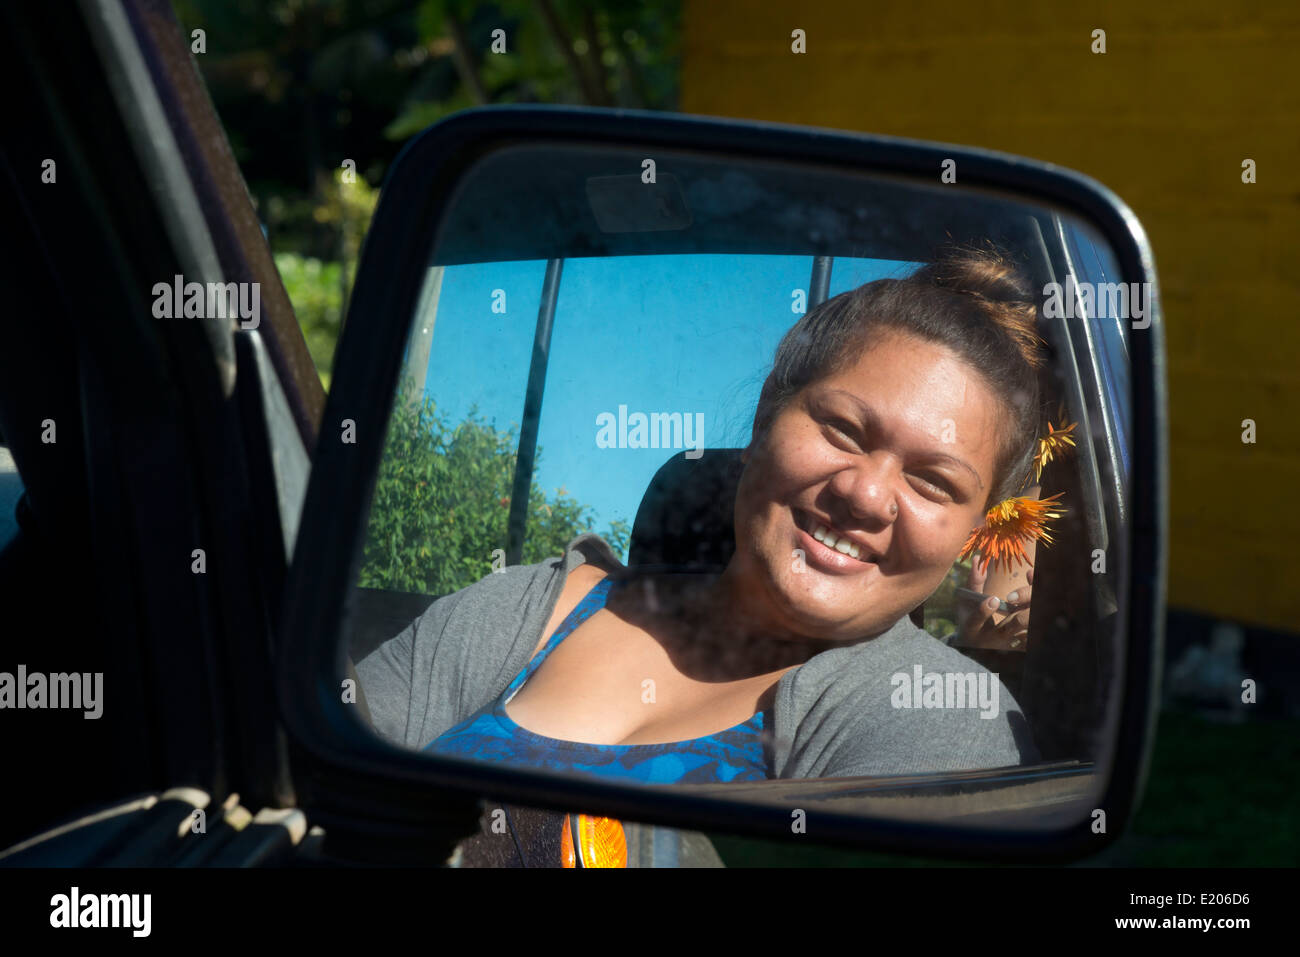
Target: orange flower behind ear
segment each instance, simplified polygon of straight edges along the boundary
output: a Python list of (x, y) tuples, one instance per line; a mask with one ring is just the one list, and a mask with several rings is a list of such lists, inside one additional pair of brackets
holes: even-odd
[(1076, 427), (1078, 423), (1072, 423), (1058, 431), (1048, 422), (1049, 435), (1038, 439), (1039, 447), (1034, 457), (1033, 464), (1036, 482), (1041, 480), (1042, 469), (1056, 457), (1064, 455), (1068, 447), (1074, 446), (1074, 439), (1070, 434)]
[(1005, 562), (1009, 568), (1014, 564), (1028, 564), (1024, 544), (1041, 539), (1049, 545), (1052, 541), (1046, 521), (1061, 517), (1065, 510), (1052, 507), (1063, 492), (1046, 498), (1013, 497), (1000, 502), (987, 512), (985, 524), (973, 530), (958, 557), (963, 560), (977, 550), (990, 564), (989, 568), (996, 568)]

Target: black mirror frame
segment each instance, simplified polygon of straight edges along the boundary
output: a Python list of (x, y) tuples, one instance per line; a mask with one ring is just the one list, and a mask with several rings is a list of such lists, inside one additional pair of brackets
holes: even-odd
[[(958, 826), (861, 818), (810, 806), (803, 841), (914, 854), (1043, 862), (1077, 859), (1100, 851), (1128, 826), (1143, 788), (1154, 733), (1162, 652), (1166, 565), (1167, 423), (1163, 331), (1152, 252), (1139, 221), (1116, 196), (1093, 180), (1062, 168), (990, 151), (831, 130), (655, 112), (529, 105), (475, 108), (455, 114), (417, 135), (398, 156), (388, 176), (365, 243), (322, 421), (286, 589), (284, 623), (276, 661), (276, 685), (291, 742), (299, 803), (328, 835), (390, 847), (445, 846), (447, 827), (464, 831), (467, 811), (487, 796), (522, 805), (589, 812), (689, 829), (790, 838), (790, 808), (747, 804), (742, 815), (733, 801), (693, 795), (429, 757), (383, 743), (341, 704), (340, 683), (344, 672), (341, 625), (354, 582), (402, 356), (442, 210), (459, 178), (476, 160), (495, 149), (534, 140), (569, 140), (738, 154), (796, 163), (827, 162), (855, 170), (935, 179), (945, 159), (957, 159), (964, 185), (1004, 191), (1071, 212), (1092, 224), (1113, 248), (1124, 281), (1151, 282), (1150, 326), (1130, 335), (1134, 439), (1126, 654), (1112, 772), (1097, 806), (1106, 812), (1106, 831), (1094, 834), (1090, 820), (1056, 831), (974, 830)], [(339, 441), (345, 418), (355, 422), (355, 445)]]

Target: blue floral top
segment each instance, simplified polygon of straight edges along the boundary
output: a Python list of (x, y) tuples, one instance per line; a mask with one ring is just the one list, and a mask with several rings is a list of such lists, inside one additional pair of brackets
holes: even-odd
[(607, 745), (573, 742), (541, 736), (519, 726), (506, 713), (506, 706), (548, 656), (580, 624), (605, 605), (609, 592), (620, 584), (606, 577), (585, 595), (538, 654), (517, 675), (501, 696), (432, 741), (425, 749), (430, 752), (473, 759), (523, 764), (546, 770), (585, 773), (646, 783), (710, 783), (768, 779), (769, 760), (763, 744), (764, 712), (759, 712), (742, 724), (708, 736), (680, 742), (631, 745)]

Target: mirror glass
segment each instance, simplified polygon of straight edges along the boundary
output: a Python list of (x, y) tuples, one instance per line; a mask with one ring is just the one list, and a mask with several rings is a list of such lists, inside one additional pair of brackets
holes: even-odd
[(1005, 827), (1056, 827), (1089, 814), (1108, 768), (1124, 638), (1130, 409), (1128, 335), (1147, 321), (1145, 290), (1119, 274), (1111, 248), (1085, 220), (1020, 198), (966, 188), (940, 168), (931, 181), (696, 152), (535, 143), (490, 153), (458, 185), (438, 224), (396, 391), (374, 397), (393, 406), (345, 635), (378, 735), (432, 755), (786, 804)]

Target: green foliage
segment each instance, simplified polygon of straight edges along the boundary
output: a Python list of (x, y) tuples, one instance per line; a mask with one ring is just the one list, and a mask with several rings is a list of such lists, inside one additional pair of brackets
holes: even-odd
[[(415, 8), (414, 27), (423, 51), (433, 51), (436, 56), (424, 61), (396, 118), (385, 128), (385, 136), (402, 140), (446, 115), (479, 103), (542, 102), (673, 110), (677, 109), (682, 0), (595, 2), (584, 0), (498, 0), (492, 3), (474, 3), (463, 0), (422, 0)], [(504, 31), (505, 52), (492, 51), (493, 30)], [(553, 22), (543, 13), (545, 7), (555, 16)]]
[(955, 589), (965, 586), (970, 574), (970, 558), (955, 563), (934, 593), (926, 600), (924, 610), (924, 630), (936, 638), (943, 639), (957, 631), (957, 622), (960, 617), (960, 609)]
[(403, 140), (452, 114), (477, 105), (471, 95), (462, 89), (443, 101), (423, 101), (412, 103), (384, 129), (384, 135), (390, 139)]
[(338, 253), (348, 265), (347, 281), (349, 288), (354, 278), (363, 240), (378, 202), (379, 190), (370, 186), (360, 174), (351, 173), (340, 166), (332, 171), (332, 177), (321, 176), (311, 209), (312, 220), (338, 237)]
[(312, 359), (326, 389), (329, 387), (329, 372), (341, 322), (342, 310), (342, 291), (339, 262), (327, 262), (286, 252), (275, 254), (274, 259), (302, 330)]
[[(193, 30), (204, 30), (206, 51), (193, 55), (255, 203), (325, 388), (352, 282), (360, 243), (373, 211), (378, 185), (406, 139), (447, 115), (481, 103), (570, 103), (677, 110), (682, 0), (171, 0), (179, 31), (188, 48)], [(354, 164), (357, 182), (343, 186), (338, 177), (345, 159)], [(505, 30), (506, 53), (492, 52), (493, 33)]]
[(347, 300), (357, 267), (362, 240), (378, 198), (378, 192), (359, 177), (352, 183), (342, 182), (342, 170), (337, 170), (332, 185), (324, 177), (317, 195), (297, 215), (329, 229), (339, 238), (338, 252), (346, 266), (346, 272), (339, 261), (326, 261), (292, 252), (276, 252), (274, 259), (298, 319), (315, 366), (327, 391), (330, 383), (330, 370)]
[[(438, 596), (461, 589), (491, 573), (494, 550), (505, 549), (517, 440), (514, 431), (500, 432), (472, 411), (466, 420), (452, 427), (427, 396), (420, 405), (399, 401), (392, 416), (373, 501), (359, 584), (364, 587), (422, 593)], [(548, 497), (534, 481), (530, 491), (522, 563), (531, 564), (560, 554), (575, 535), (594, 530), (589, 510), (561, 488)], [(625, 554), (630, 533), (627, 523), (616, 521), (602, 534), (618, 554)]]

